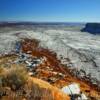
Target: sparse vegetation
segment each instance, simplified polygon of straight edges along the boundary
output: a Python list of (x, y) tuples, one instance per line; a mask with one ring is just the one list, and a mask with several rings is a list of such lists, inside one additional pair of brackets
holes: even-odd
[(26, 82), (28, 78), (28, 76), (27, 71), (22, 67), (17, 67), (19, 66), (15, 67), (11, 67), (10, 69), (6, 69), (6, 71), (2, 72), (4, 73), (0, 75), (0, 76), (2, 80), (2, 84), (5, 88), (5, 86), (9, 87), (13, 90), (18, 90), (18, 89), (22, 87), (20, 86), (23, 86)]

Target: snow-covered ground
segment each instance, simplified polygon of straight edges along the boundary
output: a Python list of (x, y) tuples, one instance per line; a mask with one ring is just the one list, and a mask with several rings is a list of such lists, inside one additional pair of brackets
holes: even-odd
[[(42, 27), (37, 28), (31, 27), (31, 29), (27, 28), (8, 28), (10, 27), (2, 28), (0, 30), (0, 53), (10, 52), (10, 51), (14, 49), (16, 41), (19, 41), (21, 37), (22, 38), (35, 38), (40, 40), (41, 41), (40, 45), (51, 50), (55, 51), (57, 53), (59, 60), (61, 55), (65, 58), (71, 59), (70, 60), (70, 61), (73, 66), (74, 67), (78, 69), (78, 70), (83, 69), (87, 74), (91, 73), (92, 77), (93, 77), (99, 80), (100, 82), (100, 36), (98, 35), (93, 35), (88, 33), (82, 32), (77, 28), (73, 28), (75, 27), (68, 28), (64, 26), (64, 28), (60, 28), (62, 29), (55, 27), (57, 28), (40, 28)], [(69, 66), (70, 66), (70, 63), (66, 61), (65, 63)], [(18, 34), (19, 33), (21, 34)], [(16, 35), (17, 34), (19, 35)]]

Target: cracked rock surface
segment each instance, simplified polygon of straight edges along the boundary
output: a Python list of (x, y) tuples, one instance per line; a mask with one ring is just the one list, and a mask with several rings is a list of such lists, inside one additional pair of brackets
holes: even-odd
[(52, 28), (48, 26), (48, 28), (44, 26), (45, 27), (36, 27), (32, 26), (31, 29), (27, 28), (15, 27), (10, 27), (0, 28), (0, 54), (3, 53), (7, 53), (12, 51), (13, 50), (14, 50), (16, 41), (20, 40), (22, 38), (35, 38), (39, 40), (40, 40), (40, 45), (46, 48), (48, 48), (53, 51), (57, 53), (59, 60), (61, 55), (63, 58), (67, 58), (70, 60), (70, 64), (66, 59), (64, 62), (66, 65), (72, 68), (76, 68), (77, 70), (81, 70), (81, 69), (85, 71), (87, 75), (90, 74), (91, 74), (91, 77), (95, 78), (100, 81), (100, 36), (98, 35), (93, 35), (85, 32), (81, 32), (77, 27), (77, 29), (73, 27), (68, 28), (64, 26), (63, 28)]

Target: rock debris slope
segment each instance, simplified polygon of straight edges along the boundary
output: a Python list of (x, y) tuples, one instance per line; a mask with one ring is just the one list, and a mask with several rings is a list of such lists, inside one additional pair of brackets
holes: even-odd
[[(88, 82), (84, 81), (85, 80), (86, 74), (83, 78), (78, 79), (75, 75), (73, 77), (74, 70), (68, 70), (69, 66), (66, 66), (62, 65), (56, 56), (57, 54), (51, 51), (50, 49), (46, 49), (42, 47), (41, 46), (40, 42), (32, 37), (32, 39), (22, 39), (21, 42), (16, 43), (17, 46), (16, 47), (15, 45), (17, 54), (18, 55), (14, 56), (10, 54), (6, 56), (0, 58), (0, 65), (6, 67), (3, 67), (8, 69), (11, 67), (9, 66), (17, 67), (17, 69), (21, 67), (25, 67), (23, 68), (27, 69), (28, 73), (31, 77), (35, 77), (46, 81), (55, 86), (61, 89), (62, 87), (67, 86), (73, 83), (74, 81), (77, 85), (77, 82), (80, 86), (81, 87), (77, 87), (80, 91), (79, 95), (78, 93), (76, 96), (79, 98), (81, 98), (80, 95), (81, 97), (80, 93), (83, 93), (82, 94), (82, 99), (84, 94), (84, 97), (86, 93), (86, 97), (91, 98), (91, 100), (95, 100), (95, 98), (98, 100), (97, 98), (99, 98), (99, 91), (97, 87), (90, 84), (90, 82), (86, 83)], [(36, 89), (32, 89), (38, 91), (35, 93), (39, 92), (42, 96), (42, 91), (40, 87), (36, 87)], [(58, 94), (60, 96), (59, 99), (62, 98), (63, 95), (60, 95), (58, 91), (57, 90), (57, 95), (54, 97), (58, 98)], [(65, 59), (60, 55), (61, 59), (63, 59), (63, 62), (66, 63)], [(82, 77), (85, 74), (84, 71), (80, 71), (83, 73), (79, 73), (79, 74), (83, 74)], [(45, 83), (38, 82), (41, 83), (40, 85), (44, 86)], [(67, 57), (66, 60), (70, 62), (70, 61)], [(34, 95), (29, 95), (29, 97), (33, 96)], [(74, 88), (71, 88), (71, 92), (73, 89)], [(21, 49), (20, 47), (19, 43), (20, 45), (21, 43)], [(78, 74), (76, 75), (80, 76)], [(30, 83), (29, 80), (28, 82)], [(15, 82), (14, 84), (16, 85)], [(76, 84), (75, 87), (76, 89)], [(30, 84), (29, 86), (31, 86)], [(25, 90), (27, 90), (26, 88)], [(72, 95), (71, 97), (73, 97)], [(12, 85), (11, 86), (12, 88)]]

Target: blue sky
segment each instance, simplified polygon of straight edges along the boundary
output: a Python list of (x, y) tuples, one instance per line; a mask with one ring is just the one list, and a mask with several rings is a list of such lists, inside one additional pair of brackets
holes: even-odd
[(27, 21), (50, 22), (100, 22), (100, 0), (0, 0), (0, 21)]

